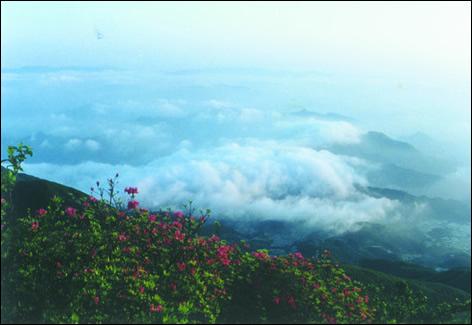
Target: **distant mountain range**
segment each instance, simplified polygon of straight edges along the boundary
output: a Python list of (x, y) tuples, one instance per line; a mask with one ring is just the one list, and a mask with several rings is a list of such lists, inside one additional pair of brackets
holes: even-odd
[(326, 113), (320, 113), (313, 111), (311, 111), (306, 109), (302, 109), (298, 111), (296, 111), (291, 113), (291, 115), (299, 117), (311, 117), (323, 120), (334, 121), (346, 121), (350, 122), (354, 121), (354, 119), (350, 117), (335, 113), (330, 112)]

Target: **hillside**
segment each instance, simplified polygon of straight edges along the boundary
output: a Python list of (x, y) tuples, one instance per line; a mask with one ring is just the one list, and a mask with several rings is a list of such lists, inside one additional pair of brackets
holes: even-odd
[[(375, 319), (379, 322), (395, 319), (402, 322), (425, 322), (430, 321), (453, 322), (457, 320), (465, 320), (470, 322), (470, 313), (463, 313), (468, 308), (462, 303), (470, 299), (470, 269), (452, 269), (446, 272), (436, 272), (430, 269), (409, 263), (398, 262), (385, 260), (369, 260), (363, 259), (359, 265), (342, 264), (341, 272), (345, 271), (348, 277), (365, 289), (370, 301), (371, 307), (375, 309)], [(65, 206), (74, 206), (78, 209), (89, 196), (74, 189), (58, 184), (27, 175), (21, 173), (13, 190), (14, 206), (16, 210), (15, 215), (19, 216), (29, 210), (34, 212), (41, 207), (50, 206), (50, 201), (53, 196), (65, 197)], [(227, 322), (237, 322), (242, 313), (246, 310), (246, 317), (239, 320), (245, 322), (255, 322), (261, 310), (252, 308), (262, 302), (253, 301), (248, 305), (249, 300), (246, 292), (238, 292), (237, 288), (230, 285), (225, 290), (233, 290), (233, 302), (238, 301), (240, 305), (234, 303), (226, 307), (226, 312), (220, 316), (220, 321)], [(197, 233), (210, 235), (215, 231), (231, 243), (241, 240), (241, 234), (227, 225), (218, 226), (210, 225), (203, 228)], [(255, 255), (260, 254), (256, 249), (263, 248), (264, 243), (252, 240), (250, 249)], [(279, 318), (289, 322), (295, 321), (280, 314), (274, 316), (264, 316), (276, 322)], [(415, 301), (415, 309), (408, 308), (411, 301)], [(265, 229), (273, 229), (275, 225), (268, 223)], [(246, 287), (244, 283), (238, 283), (237, 287)], [(264, 226), (257, 231), (264, 232)], [(235, 281), (233, 286), (239, 282)], [(2, 289), (2, 298), (4, 293)], [(2, 314), (2, 323), (4, 319)]]

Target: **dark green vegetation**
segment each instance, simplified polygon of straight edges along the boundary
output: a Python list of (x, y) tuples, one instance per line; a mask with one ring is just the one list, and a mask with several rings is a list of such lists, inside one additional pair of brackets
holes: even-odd
[[(312, 322), (367, 323), (470, 323), (470, 268), (456, 268), (443, 272), (401, 261), (384, 259), (364, 259), (372, 251), (355, 250), (357, 265), (349, 264), (336, 265), (336, 258), (349, 259), (345, 248), (336, 250), (336, 240), (330, 243), (334, 258), (323, 252), (323, 245), (330, 241), (304, 241), (296, 246), (308, 259), (299, 254), (286, 255), (294, 246), (285, 247), (283, 241), (267, 238), (272, 232), (286, 230), (283, 224), (268, 221), (257, 226), (255, 235), (248, 239), (250, 247), (236, 243), (245, 238), (228, 223), (206, 224), (190, 217), (192, 208), (187, 213), (153, 212), (135, 209), (120, 212), (104, 202), (90, 199), (88, 195), (62, 185), (20, 174), (13, 183), (11, 203), (2, 200), (2, 322), (94, 322), (147, 322), (308, 323)], [(265, 250), (257, 250), (274, 244), (280, 245), (270, 251), (286, 256), (270, 257)], [(2, 199), (7, 192), (3, 185), (9, 172), (2, 168)], [(216, 232), (223, 240), (210, 235)]]

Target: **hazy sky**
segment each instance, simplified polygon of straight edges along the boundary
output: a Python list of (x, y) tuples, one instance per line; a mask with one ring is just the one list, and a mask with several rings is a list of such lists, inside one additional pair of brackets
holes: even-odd
[[(92, 2), (72, 3), (50, 2), (2, 2), (2, 66), (45, 65), (102, 65), (170, 68), (226, 66), (239, 66), (333, 70), (362, 69), (369, 73), (385, 72), (406, 74), (410, 72), (437, 73), (470, 78), (470, 2), (347, 3), (324, 2), (308, 3), (299, 2), (223, 3), (154, 3), (134, 2)], [(95, 28), (105, 37), (98, 41), (95, 36)]]

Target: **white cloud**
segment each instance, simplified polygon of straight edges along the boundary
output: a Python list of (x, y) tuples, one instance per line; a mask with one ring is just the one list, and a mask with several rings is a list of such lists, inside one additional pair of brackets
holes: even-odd
[(246, 145), (230, 142), (214, 148), (190, 151), (184, 147), (169, 156), (157, 159), (143, 166), (134, 167), (129, 165), (113, 165), (89, 162), (76, 165), (58, 166), (47, 164), (27, 164), (26, 171), (36, 175), (48, 175), (49, 179), (75, 185), (86, 191), (97, 179), (119, 172), (122, 186), (135, 185), (140, 188), (139, 199), (144, 206), (156, 208), (158, 207), (177, 206), (192, 198), (198, 206), (211, 208), (216, 215), (244, 220), (248, 218), (305, 221), (310, 225), (336, 232), (346, 231), (359, 221), (381, 220), (395, 208), (395, 203), (386, 199), (376, 199), (363, 195), (356, 190), (355, 184), (366, 184), (365, 180), (356, 170), (356, 166), (349, 159), (337, 156), (325, 150), (319, 151), (303, 147), (278, 144), (270, 142), (259, 142), (257, 146)]
[(93, 151), (98, 151), (101, 147), (100, 143), (92, 139), (89, 139), (85, 141), (85, 147), (90, 150)]
[(66, 150), (70, 150), (70, 151), (79, 149), (82, 144), (82, 140), (75, 138), (71, 139), (65, 144), (65, 146)]

